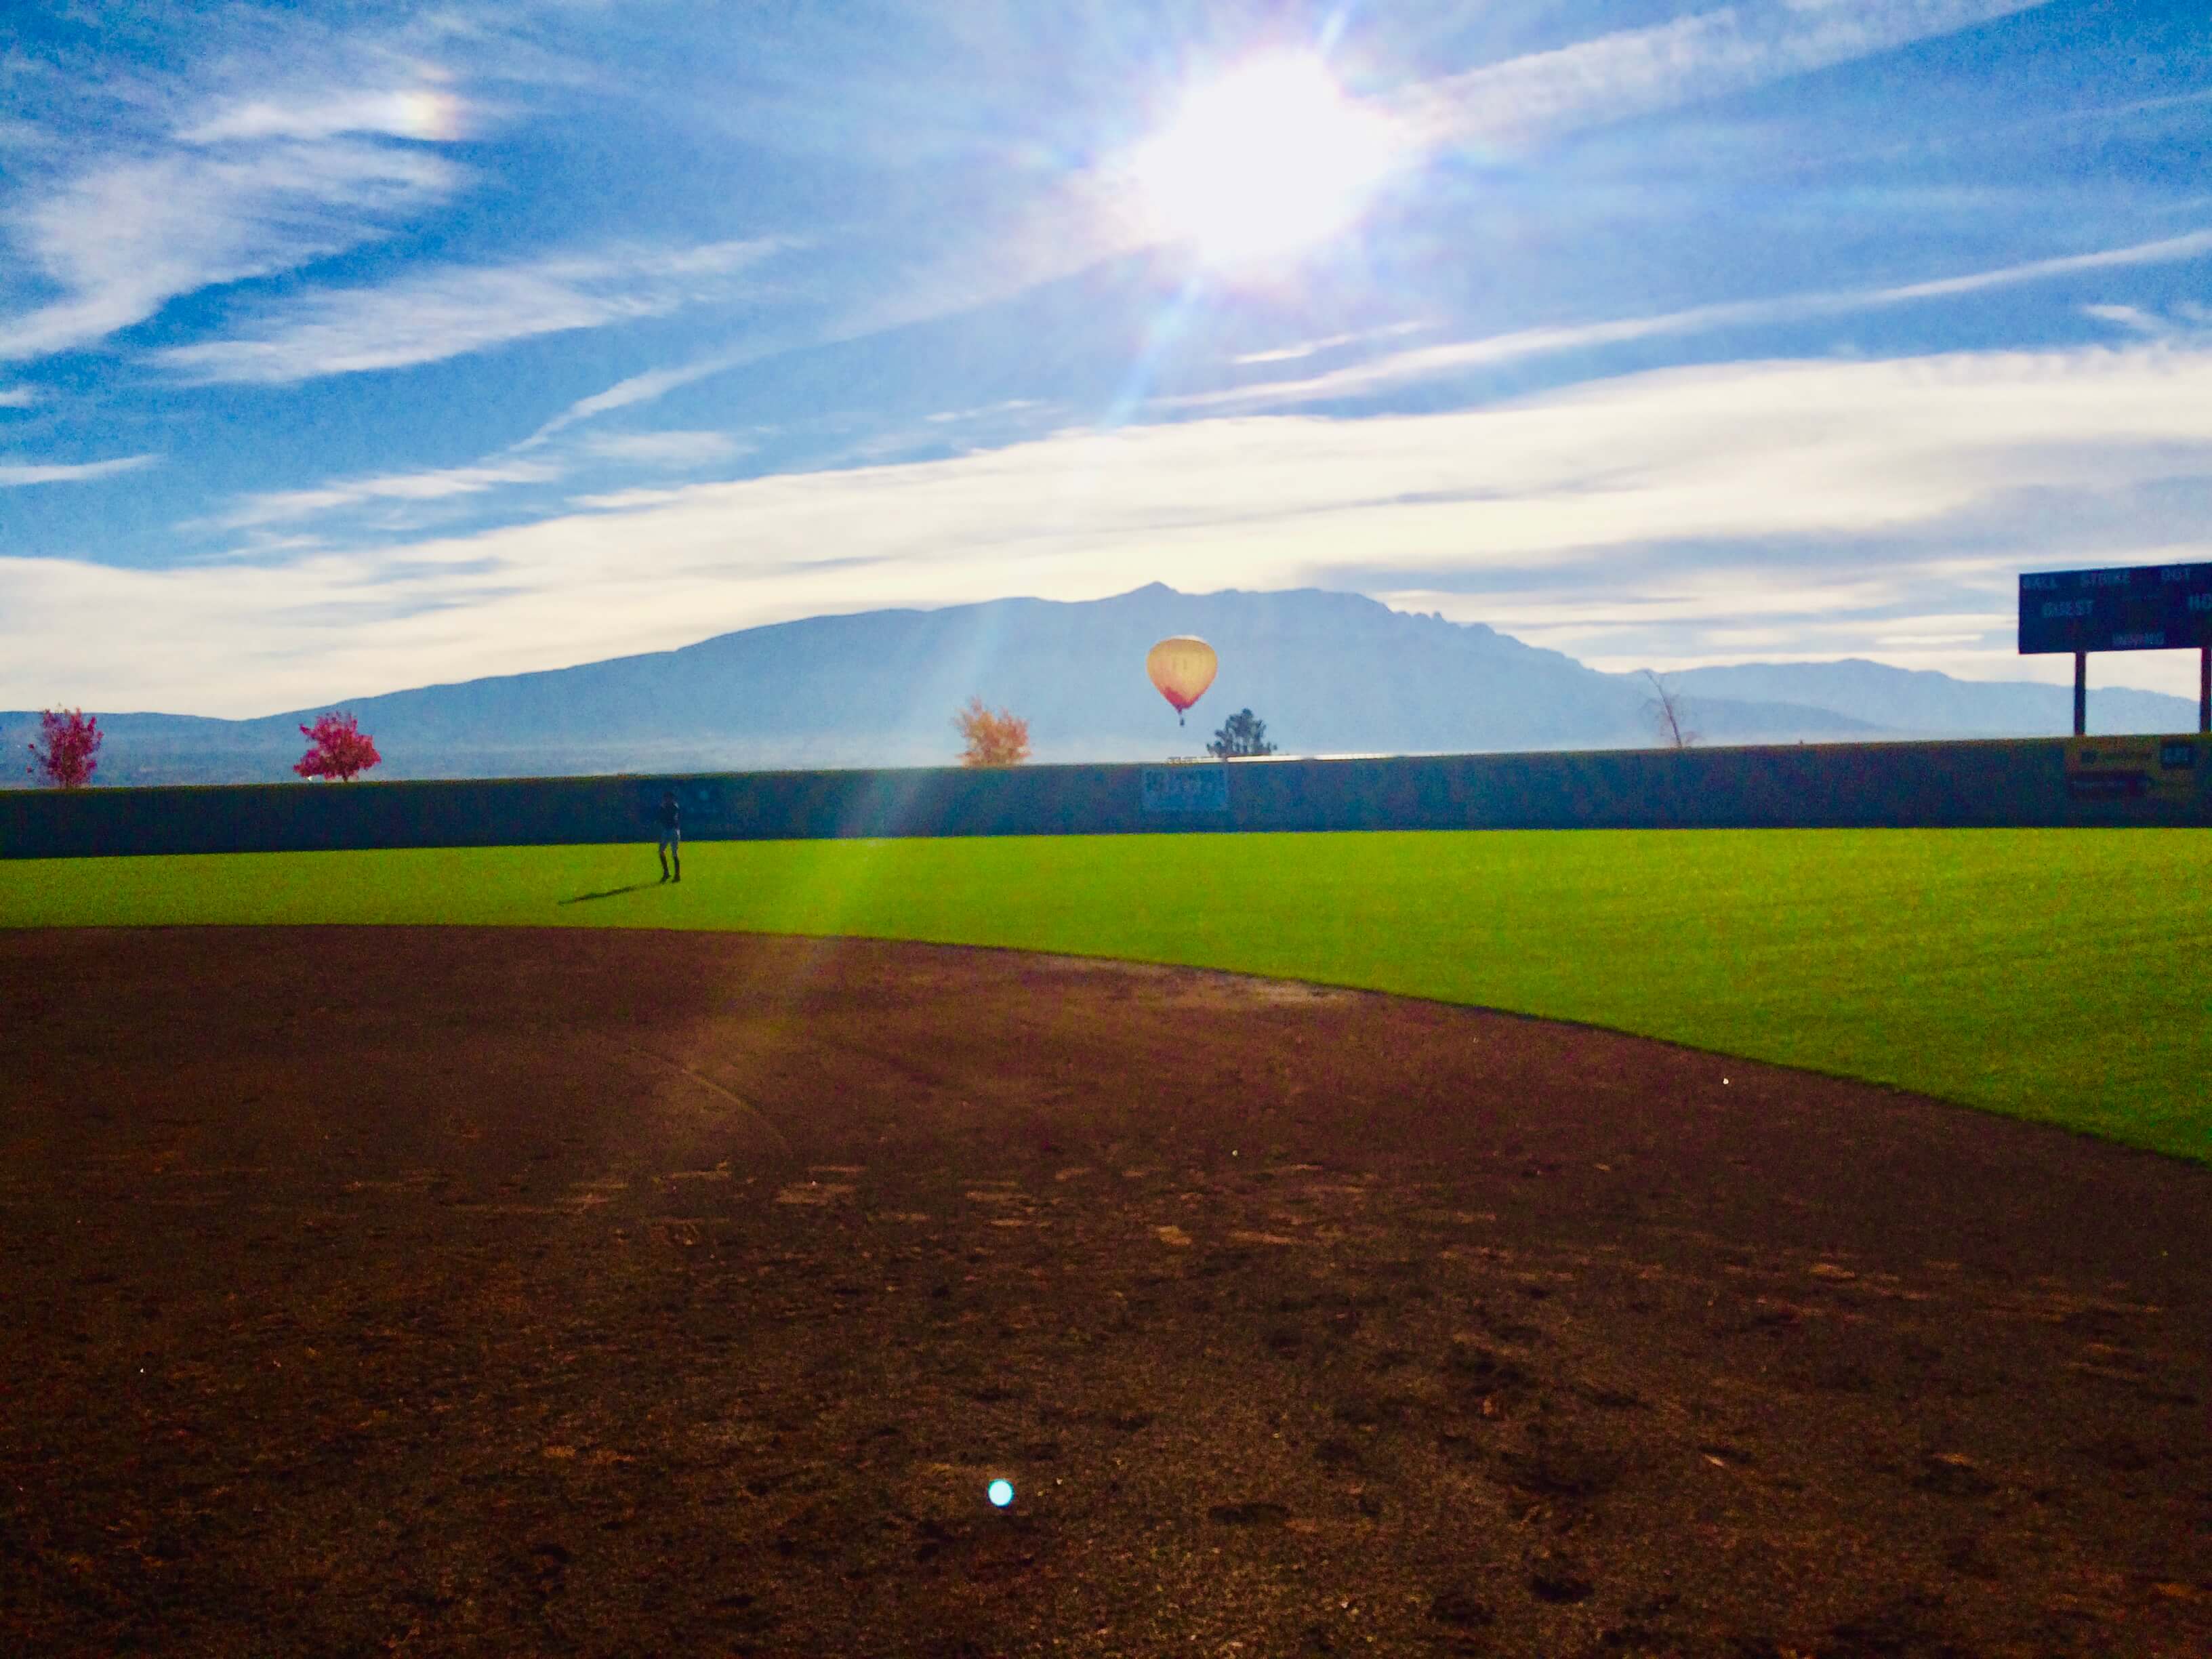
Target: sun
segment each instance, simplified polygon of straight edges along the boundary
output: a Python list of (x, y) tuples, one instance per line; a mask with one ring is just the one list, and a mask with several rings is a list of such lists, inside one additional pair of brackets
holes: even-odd
[(1144, 231), (1153, 240), (1187, 246), (1210, 267), (1236, 272), (1276, 266), (1331, 239), (1354, 224), (1401, 152), (1401, 138), (1391, 121), (1346, 97), (1321, 59), (1310, 54), (1285, 54), (1255, 59), (1189, 92), (1169, 125), (1132, 153), (1129, 170)]

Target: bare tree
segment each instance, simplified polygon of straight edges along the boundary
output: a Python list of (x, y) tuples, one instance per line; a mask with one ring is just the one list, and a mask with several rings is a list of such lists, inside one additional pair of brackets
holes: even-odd
[(1686, 701), (1650, 669), (1641, 671), (1652, 685), (1656, 695), (1645, 702), (1645, 709), (1662, 741), (1679, 750), (1698, 745), (1701, 734), (1686, 726)]

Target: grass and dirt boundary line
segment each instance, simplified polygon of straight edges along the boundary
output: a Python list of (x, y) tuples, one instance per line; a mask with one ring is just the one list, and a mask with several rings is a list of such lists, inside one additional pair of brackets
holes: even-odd
[(0, 926), (456, 925), (703, 929), (973, 945), (1195, 966), (1370, 989), (1582, 1023), (1897, 1087), (2212, 1164), (2212, 1098), (2204, 1060), (2212, 1025), (2212, 846), (2199, 831), (2075, 830), (1368, 832), (692, 842), (680, 886), (659, 884), (649, 845), (483, 848), (0, 862)]

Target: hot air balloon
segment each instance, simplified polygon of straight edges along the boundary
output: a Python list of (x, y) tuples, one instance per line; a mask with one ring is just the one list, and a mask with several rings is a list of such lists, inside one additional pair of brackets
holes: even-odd
[(1206, 641), (1192, 636), (1174, 636), (1158, 642), (1147, 654), (1146, 669), (1152, 684), (1177, 711), (1179, 726), (1183, 723), (1183, 714), (1204, 693), (1214, 679), (1218, 667), (1218, 654)]

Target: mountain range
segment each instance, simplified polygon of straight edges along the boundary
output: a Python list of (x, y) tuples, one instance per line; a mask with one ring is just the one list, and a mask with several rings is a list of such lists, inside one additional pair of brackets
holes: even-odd
[[(306, 746), (298, 729), (329, 707), (350, 710), (384, 755), (380, 779), (949, 764), (960, 747), (951, 717), (972, 694), (1029, 720), (1036, 761), (1110, 761), (1196, 755), (1228, 714), (1250, 708), (1285, 754), (1457, 752), (1654, 746), (1651, 684), (1642, 675), (1607, 673), (1477, 624), (1395, 611), (1362, 595), (1313, 590), (1186, 594), (1158, 584), (1085, 603), (1012, 599), (927, 611), (889, 610), (821, 617), (732, 632), (670, 651), (368, 696), (250, 720), (103, 712), (100, 784), (287, 781)], [(1692, 668), (1665, 676), (1705, 744), (2064, 734), (2071, 726), (2071, 688), (2026, 683), (1980, 683), (1856, 660)], [(1220, 675), (1183, 727), (1145, 678), (1142, 661), (1153, 641), (1173, 634), (1198, 634), (1218, 649)], [(2198, 711), (2187, 699), (2118, 688), (2091, 692), (2092, 731), (2191, 732)], [(23, 784), (36, 712), (0, 713), (0, 743), (15, 757), (0, 784)]]

